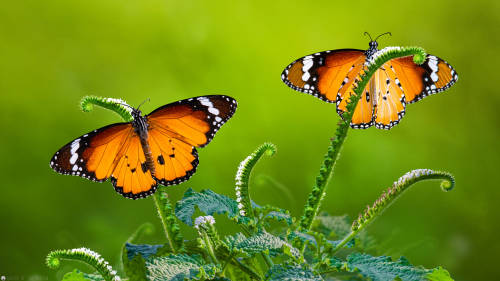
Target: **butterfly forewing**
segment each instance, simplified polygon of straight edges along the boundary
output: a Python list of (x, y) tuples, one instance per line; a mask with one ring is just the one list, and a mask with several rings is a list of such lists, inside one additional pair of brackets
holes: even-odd
[(148, 122), (151, 130), (159, 129), (168, 132), (173, 136), (177, 136), (183, 141), (197, 147), (203, 147), (211, 141), (215, 134), (224, 123), (232, 117), (237, 107), (236, 100), (230, 97), (221, 95), (214, 95), (210, 96), (202, 96), (179, 101), (159, 108), (147, 115)]
[(321, 52), (309, 55), (298, 59), (286, 67), (281, 76), (284, 83), (295, 90), (315, 96), (327, 102), (333, 103), (338, 101), (337, 94), (342, 87), (348, 88), (354, 81), (365, 60), (364, 51), (353, 49), (344, 49), (340, 50), (334, 50)]
[(130, 123), (116, 123), (90, 132), (70, 142), (55, 153), (51, 160), (50, 165), (56, 172), (67, 175), (74, 175), (100, 182), (105, 181), (114, 167), (113, 163), (122, 146), (133, 132), (133, 129)]

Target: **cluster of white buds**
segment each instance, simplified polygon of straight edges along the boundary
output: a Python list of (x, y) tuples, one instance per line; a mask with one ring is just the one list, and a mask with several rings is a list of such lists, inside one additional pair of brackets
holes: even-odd
[(132, 113), (132, 107), (128, 105), (125, 101), (121, 99), (111, 98), (105, 98), (106, 102), (114, 103), (120, 105), (122, 108), (130, 113)]
[(201, 228), (199, 227), (207, 224), (211, 225), (215, 224), (215, 220), (213, 216), (207, 215), (209, 216), (200, 216), (195, 219), (195, 223), (194, 227), (197, 229)]
[(428, 169), (417, 169), (406, 173), (406, 174), (400, 177), (397, 182), (394, 182), (394, 186), (399, 186), (404, 184), (409, 181), (421, 176), (426, 175), (430, 175), (436, 173), (432, 170)]
[(382, 56), (391, 51), (396, 50), (401, 50), (401, 47), (393, 46), (389, 47), (386, 47), (376, 52), (365, 62), (365, 66), (369, 67), (370, 65), (374, 64), (377, 59)]
[(104, 266), (112, 277), (114, 281), (120, 281), (121, 279), (117, 274), (117, 273), (109, 264), (104, 258), (102, 258), (100, 254), (89, 249), (83, 247), (81, 248), (70, 249), (70, 253), (75, 254), (80, 254), (91, 257), (97, 261), (99, 265)]
[(241, 191), (241, 187), (243, 184), (243, 180), (242, 178), (245, 171), (245, 168), (247, 164), (251, 159), (255, 157), (255, 156), (254, 152), (252, 154), (245, 158), (240, 164), (237, 171), (235, 179), (236, 185), (235, 183), (236, 199), (238, 206), (239, 212), (241, 216), (245, 216), (246, 214), (243, 203), (242, 202)]

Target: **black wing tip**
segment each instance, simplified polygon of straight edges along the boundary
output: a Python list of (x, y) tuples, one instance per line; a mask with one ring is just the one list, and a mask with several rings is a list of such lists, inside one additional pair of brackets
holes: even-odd
[(123, 192), (123, 187), (116, 186), (117, 182), (116, 178), (112, 177), (111, 178), (111, 182), (116, 192), (128, 199), (134, 199), (132, 200), (142, 199), (148, 197), (156, 192), (158, 184), (157, 180), (156, 182), (155, 180), (155, 184), (151, 185), (151, 187), (149, 190), (135, 194), (131, 192), (126, 192), (128, 193)]

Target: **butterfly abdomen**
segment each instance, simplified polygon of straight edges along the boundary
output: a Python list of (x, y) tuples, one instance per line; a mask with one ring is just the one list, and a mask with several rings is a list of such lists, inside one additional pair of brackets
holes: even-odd
[(138, 109), (135, 109), (132, 114), (134, 118), (134, 120), (132, 123), (136, 133), (139, 137), (141, 145), (145, 158), (146, 162), (141, 163), (141, 167), (144, 173), (146, 173), (148, 169), (154, 177), (155, 171), (155, 167), (153, 158), (151, 150), (149, 145), (148, 138), (148, 124), (145, 117), (143, 117)]
[(141, 166), (143, 170), (143, 172), (146, 172), (148, 170), (150, 170), (151, 174), (154, 175), (155, 175), (155, 167), (153, 158), (151, 150), (149, 146), (148, 140), (141, 137), (140, 140), (141, 144), (144, 154), (146, 161), (146, 162), (141, 164)]

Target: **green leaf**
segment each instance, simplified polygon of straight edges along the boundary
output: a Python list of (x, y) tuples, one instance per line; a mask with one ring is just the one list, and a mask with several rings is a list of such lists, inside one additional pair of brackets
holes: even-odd
[(349, 218), (347, 215), (341, 216), (332, 216), (325, 214), (320, 215), (316, 219), (320, 222), (314, 227), (318, 231), (324, 233), (327, 237), (335, 239), (341, 239), (345, 236), (350, 233), (351, 229), (351, 223)]
[(146, 261), (147, 274), (148, 280), (157, 281), (173, 281), (189, 279), (192, 280), (202, 280), (215, 278), (215, 275), (217, 271), (217, 267), (212, 264), (203, 264), (202, 260), (196, 256), (191, 256), (184, 254), (178, 255), (171, 255), (164, 257), (149, 258)]
[(80, 270), (74, 269), (74, 271), (66, 273), (63, 277), (62, 281), (87, 281), (92, 280), (85, 277), (83, 272), (78, 271)]
[(145, 280), (146, 276), (145, 260), (153, 256), (159, 255), (163, 250), (163, 245), (137, 245), (126, 243), (122, 255), (123, 267), (126, 274), (131, 281), (140, 280)]
[(425, 276), (427, 280), (432, 281), (453, 281), (453, 280), (450, 275), (449, 272), (441, 267), (437, 267)]
[(374, 281), (378, 281), (393, 280), (397, 278), (404, 281), (433, 280), (452, 280), (447, 271), (441, 268), (431, 269), (427, 269), (411, 265), (406, 258), (402, 257), (397, 261), (393, 261), (390, 257), (385, 256), (375, 257), (365, 254), (354, 253), (348, 256), (346, 264), (349, 271), (357, 271), (364, 276), (369, 278)]
[(62, 281), (105, 281), (105, 280), (101, 275), (97, 274), (87, 274), (78, 270), (79, 269), (74, 269), (74, 271), (66, 273), (63, 277)]
[(275, 211), (271, 211), (263, 218), (266, 220), (273, 219), (273, 220), (286, 222), (289, 225), (293, 224), (293, 219), (288, 213)]
[(214, 213), (221, 214), (227, 214), (230, 219), (238, 216), (238, 209), (236, 201), (223, 195), (218, 194), (210, 190), (202, 190), (201, 192), (197, 192), (190, 188), (185, 193), (183, 199), (177, 202), (175, 210), (176, 216), (182, 221), (190, 226), (193, 225), (192, 217), (195, 211), (196, 206), (203, 212), (208, 215), (213, 215)]
[(230, 249), (230, 250), (246, 254), (248, 256), (252, 256), (256, 254), (269, 251), (270, 254), (275, 255), (282, 253), (289, 254), (294, 257), (298, 257), (300, 254), (298, 250), (285, 241), (278, 237), (273, 235), (266, 232), (260, 232), (255, 235), (247, 238), (243, 235), (239, 233), (235, 236), (226, 237), (226, 241)]
[(323, 280), (320, 275), (316, 275), (309, 269), (304, 266), (296, 265), (275, 265), (270, 269), (266, 275), (266, 280), (271, 281), (279, 281), (277, 280), (286, 281), (316, 281)]

